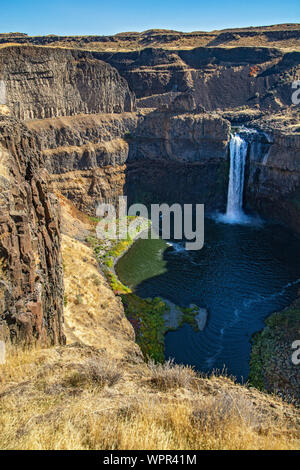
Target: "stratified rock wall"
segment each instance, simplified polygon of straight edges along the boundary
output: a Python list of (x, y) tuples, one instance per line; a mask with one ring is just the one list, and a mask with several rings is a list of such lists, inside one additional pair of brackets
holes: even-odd
[(6, 105), (10, 108), (13, 115), (22, 120), (47, 118), (52, 117), (73, 115), (83, 113), (117, 113), (134, 110), (135, 104), (135, 98), (129, 88), (127, 83), (114, 68), (95, 57), (92, 53), (66, 49), (56, 49), (25, 46), (13, 46), (0, 49), (0, 79), (4, 81), (6, 89)]
[(149, 48), (139, 51), (117, 52), (113, 53), (107, 52), (99, 53), (98, 57), (116, 67), (120, 73), (128, 82), (138, 99), (138, 104), (142, 107), (155, 107), (161, 102), (168, 102), (173, 99), (174, 93), (191, 91), (197, 104), (202, 106), (208, 111), (225, 109), (243, 106), (249, 108), (258, 107), (265, 110), (276, 110), (285, 105), (291, 105), (291, 86), (293, 81), (300, 79), (300, 52), (284, 52), (278, 49), (263, 47), (237, 47), (233, 48), (213, 47), (198, 47), (190, 50), (172, 50)]
[(189, 112), (185, 111), (180, 113), (158, 110), (148, 114), (141, 120), (133, 131), (130, 149), (129, 160), (151, 159), (174, 160), (180, 162), (204, 162), (210, 160), (224, 159), (226, 156), (226, 150), (230, 135), (230, 126), (229, 122), (216, 115), (205, 113)]
[(31, 121), (26, 122), (26, 126), (34, 132), (37, 146), (44, 156), (47, 169), (52, 174), (58, 174), (76, 170), (85, 170), (112, 165), (121, 165), (127, 160), (129, 147), (126, 137), (137, 126), (138, 118), (136, 113), (123, 113), (121, 114), (105, 114), (83, 115), (51, 119)]
[(120, 195), (127, 194), (132, 202), (136, 200), (150, 202), (157, 199), (184, 202), (200, 202), (214, 208), (224, 205), (227, 185), (227, 149), (229, 138), (229, 122), (216, 115), (193, 112), (173, 112), (169, 109), (150, 113), (134, 113), (89, 115), (26, 122), (27, 127), (34, 132), (37, 146), (45, 157), (45, 165), (51, 174), (52, 188), (59, 191), (68, 198), (81, 210), (93, 215), (99, 202), (117, 203)]

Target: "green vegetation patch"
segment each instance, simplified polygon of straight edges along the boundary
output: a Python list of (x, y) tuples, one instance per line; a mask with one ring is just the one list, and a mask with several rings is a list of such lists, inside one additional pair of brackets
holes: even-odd
[[(101, 240), (94, 236), (90, 236), (86, 238), (86, 242), (90, 245), (94, 252), (99, 262), (102, 267), (103, 272), (111, 287), (116, 295), (125, 294), (132, 291), (120, 281), (116, 275), (114, 269), (114, 265), (116, 260), (120, 256), (133, 244), (134, 241), (128, 234), (127, 239), (121, 240)], [(133, 219), (129, 216), (129, 220)]]
[(194, 330), (195, 332), (199, 331), (198, 325), (196, 320), (195, 317), (197, 316), (198, 312), (198, 308), (199, 307), (195, 306), (191, 308), (189, 308), (179, 307), (183, 314), (181, 320), (179, 324), (179, 327), (183, 326), (184, 323), (190, 324)]
[(139, 345), (146, 359), (152, 359), (156, 362), (164, 362), (164, 337), (166, 330), (164, 319), (164, 314), (166, 310), (166, 305), (161, 298), (158, 297), (153, 299), (143, 299), (134, 294), (130, 294), (126, 295), (121, 295), (126, 315), (133, 327), (135, 332), (137, 345)]
[[(165, 347), (164, 336), (171, 328), (168, 329), (165, 324), (164, 315), (170, 308), (160, 297), (143, 299), (132, 293), (131, 289), (122, 283), (116, 274), (114, 269), (114, 265), (117, 259), (128, 250), (128, 249), (135, 241), (129, 236), (123, 240), (101, 240), (94, 236), (89, 236), (86, 240), (93, 250), (102, 268), (102, 270), (114, 293), (121, 296), (126, 316), (134, 328), (137, 343), (140, 347), (146, 360), (151, 359), (157, 362), (164, 362), (164, 349)], [(195, 331), (199, 331), (195, 318), (198, 312), (197, 306), (190, 308), (186, 308), (178, 307), (180, 314), (178, 328), (187, 323), (191, 325)], [(135, 217), (129, 217), (130, 221)], [(81, 299), (77, 299), (79, 304)]]
[[(157, 362), (165, 362), (164, 353), (165, 345), (164, 336), (169, 331), (174, 331), (174, 328), (167, 327), (165, 321), (164, 316), (170, 309), (167, 303), (159, 297), (143, 299), (132, 293), (128, 295), (121, 295), (126, 315), (128, 319), (131, 323), (135, 331), (136, 337), (136, 341), (139, 345), (146, 360), (151, 359)], [(195, 317), (199, 311), (196, 306), (192, 308), (186, 308), (175, 306), (179, 312), (180, 320), (176, 329), (180, 328), (184, 323), (188, 323), (193, 327), (195, 331), (199, 331)]]
[(285, 340), (291, 339), (295, 337), (295, 331), (299, 332), (300, 326), (300, 308), (292, 308), (273, 314), (267, 319), (265, 328), (260, 332), (254, 335), (252, 342), (253, 343), (250, 362), (249, 384), (261, 390), (265, 390), (265, 371), (268, 370), (271, 360), (276, 356), (276, 352), (279, 344)]

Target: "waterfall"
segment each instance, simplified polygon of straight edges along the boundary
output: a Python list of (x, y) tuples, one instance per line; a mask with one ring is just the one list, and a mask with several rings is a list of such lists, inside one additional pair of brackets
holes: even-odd
[(237, 134), (231, 135), (230, 146), (230, 166), (229, 179), (227, 203), (226, 215), (225, 216), (228, 222), (241, 222), (245, 217), (242, 209), (243, 199), (244, 177), (246, 159), (247, 149), (247, 142)]
[(217, 213), (212, 216), (218, 222), (229, 224), (237, 224), (258, 226), (262, 226), (263, 222), (259, 216), (253, 214), (251, 215), (245, 214), (243, 210), (243, 197), (245, 170), (248, 146), (251, 146), (251, 152), (260, 153), (262, 152), (257, 150), (257, 145), (265, 145), (267, 138), (265, 134), (263, 141), (260, 133), (259, 135), (257, 130), (242, 127), (239, 133), (231, 134), (230, 145), (230, 165), (227, 200), (227, 207), (225, 213)]

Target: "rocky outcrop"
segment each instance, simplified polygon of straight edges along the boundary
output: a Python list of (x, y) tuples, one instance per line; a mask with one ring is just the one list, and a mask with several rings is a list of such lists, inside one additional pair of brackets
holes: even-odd
[(137, 125), (138, 118), (135, 112), (118, 114), (83, 115), (67, 117), (56, 119), (47, 119), (27, 122), (26, 125), (30, 130), (34, 131), (37, 146), (45, 157), (45, 164), (50, 173), (55, 174), (63, 173), (75, 170), (88, 170), (108, 166), (123, 165), (127, 159), (129, 150), (129, 146), (126, 139), (130, 133)]
[(298, 361), (299, 355), (296, 350), (300, 332), (300, 297), (293, 304), (282, 311), (274, 313), (267, 319), (265, 328), (254, 336), (251, 356), (250, 369), (250, 383), (260, 389), (265, 389), (271, 393), (276, 393), (288, 401), (300, 404), (299, 373), (299, 366)]
[(138, 116), (134, 113), (86, 115), (32, 121), (26, 123), (27, 128), (34, 132), (35, 144), (43, 156), (46, 167), (51, 175), (51, 187), (53, 191), (58, 192), (71, 200), (76, 207), (90, 215), (95, 216), (96, 208), (99, 202), (109, 202), (117, 205), (119, 195), (123, 195), (126, 178), (126, 168), (125, 164), (128, 158), (129, 150), (129, 144), (125, 137), (137, 126)]
[(140, 109), (147, 108), (154, 109), (159, 108), (163, 106), (168, 106), (173, 101), (176, 96), (181, 95), (181, 92), (176, 92), (170, 91), (172, 92), (168, 92), (149, 96), (146, 96), (139, 99), (137, 99), (137, 107)]
[(63, 312), (63, 278), (60, 245), (60, 229), (59, 208), (55, 198), (48, 190), (48, 174), (42, 167), (42, 159), (35, 145), (33, 135), (19, 122), (11, 118), (1, 117), (0, 124), (0, 315), (0, 339), (6, 341), (32, 343), (37, 340), (43, 343), (64, 343), (64, 335), (62, 330)]
[(143, 107), (148, 103), (149, 108), (153, 106), (153, 99), (145, 102), (142, 98), (155, 96), (154, 102), (158, 103), (158, 96), (162, 95), (165, 101), (170, 93), (191, 91), (197, 105), (201, 105), (207, 110), (220, 110), (242, 106), (252, 108), (271, 109), (276, 110), (283, 106), (291, 104), (291, 82), (300, 78), (299, 57), (299, 52), (285, 53), (278, 49), (262, 47), (238, 47), (225, 49), (221, 47), (198, 47), (190, 50), (171, 50), (152, 48), (148, 48), (141, 51), (119, 52), (112, 53), (108, 52), (99, 53), (99, 57), (117, 68), (122, 76), (125, 77)]
[(128, 86), (127, 82), (119, 75), (117, 71), (108, 64), (101, 61), (93, 53), (63, 49), (56, 49), (25, 46), (3, 47), (0, 52), (0, 79), (4, 82), (6, 90), (6, 103), (14, 116), (22, 120), (47, 118), (52, 117), (73, 115), (83, 113), (118, 113), (135, 110), (135, 99)]
[[(135, 99), (126, 82), (117, 71), (91, 54), (78, 51), (17, 46), (2, 48), (0, 52), (0, 77), (5, 100), (5, 110), (1, 109), (0, 134), (0, 340), (30, 343), (37, 341), (44, 343), (63, 343), (65, 339), (62, 328), (63, 318), (63, 279), (60, 240), (60, 224), (59, 205), (53, 193), (58, 188), (50, 180), (48, 170), (52, 173), (67, 173), (71, 170), (85, 168), (92, 171), (88, 187), (82, 185), (85, 199), (95, 202), (94, 195), (106, 197), (106, 182), (102, 175), (97, 175), (100, 166), (115, 165), (119, 167), (127, 157), (128, 146), (125, 140), (120, 138), (135, 123), (135, 117), (130, 114), (120, 119), (123, 111), (133, 111)], [(110, 190), (118, 194), (118, 185), (110, 172), (107, 182)], [(107, 120), (104, 114), (98, 119), (89, 115), (98, 112), (109, 112), (113, 118)], [(76, 191), (68, 187), (65, 194), (77, 202)], [(27, 126), (17, 118), (27, 121), (40, 119)], [(69, 116), (71, 124), (65, 121), (58, 116)], [(86, 113), (86, 119), (76, 117), (81, 113)], [(74, 186), (80, 186), (79, 177)], [(87, 204), (77, 203), (85, 209)], [(73, 123), (70, 115), (75, 115)]]
[(109, 166), (109, 165), (104, 168), (95, 168), (90, 170), (72, 171), (61, 174), (55, 174), (50, 176), (52, 192), (58, 192), (67, 198), (80, 210), (91, 216), (95, 216), (97, 207), (99, 203), (110, 203), (116, 206), (118, 203), (118, 198), (123, 195), (125, 191), (126, 177), (127, 172), (126, 165)]

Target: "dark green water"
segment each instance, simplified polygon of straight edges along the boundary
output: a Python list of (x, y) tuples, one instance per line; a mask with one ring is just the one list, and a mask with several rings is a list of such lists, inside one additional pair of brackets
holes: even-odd
[(259, 226), (226, 224), (207, 219), (205, 226), (205, 244), (201, 251), (186, 251), (182, 242), (169, 245), (163, 240), (139, 240), (119, 262), (117, 266), (117, 272), (121, 280), (132, 288), (141, 297), (164, 297), (181, 306), (188, 306), (191, 302), (209, 310), (208, 322), (204, 331), (196, 333), (188, 324), (176, 331), (167, 333), (165, 344), (165, 356), (174, 358), (176, 362), (193, 365), (198, 370), (205, 372), (226, 368), (228, 372), (242, 381), (248, 378), (251, 334), (263, 328), (265, 318), (274, 311), (279, 310), (290, 304), (295, 297), (300, 286), (300, 248), (299, 239), (282, 226), (265, 224)]

